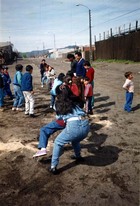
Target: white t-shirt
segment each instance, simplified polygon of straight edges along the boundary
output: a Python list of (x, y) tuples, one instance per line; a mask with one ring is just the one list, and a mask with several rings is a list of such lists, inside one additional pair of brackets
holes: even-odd
[(125, 84), (124, 82), (123, 88), (127, 90), (128, 92), (133, 93), (134, 93), (134, 82), (133, 84), (132, 80), (126, 79)]

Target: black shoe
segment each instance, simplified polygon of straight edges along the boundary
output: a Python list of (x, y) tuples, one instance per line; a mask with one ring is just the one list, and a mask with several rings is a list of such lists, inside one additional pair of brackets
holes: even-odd
[(48, 169), (50, 173), (53, 173), (51, 174), (56, 175), (60, 173), (58, 169), (55, 167), (54, 168), (50, 168)]
[(79, 162), (83, 162), (84, 160), (84, 158), (80, 156), (78, 157), (74, 156), (76, 155), (72, 155), (69, 157), (73, 160), (76, 160), (77, 164)]
[(88, 114), (93, 115), (93, 112), (92, 111), (88, 111), (87, 115)]
[(28, 115), (32, 118), (33, 118), (37, 117), (33, 114), (30, 114)]

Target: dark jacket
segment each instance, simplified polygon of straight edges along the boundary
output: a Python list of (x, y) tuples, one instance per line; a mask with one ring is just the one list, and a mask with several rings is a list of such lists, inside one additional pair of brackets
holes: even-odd
[(33, 91), (32, 78), (32, 77), (31, 73), (27, 72), (25, 72), (22, 79), (21, 88), (22, 91)]
[(4, 88), (4, 83), (2, 75), (0, 73), (0, 89)]
[(86, 71), (83, 65), (85, 61), (83, 58), (78, 62), (77, 61), (76, 70), (76, 76), (80, 76), (85, 77)]
[(76, 72), (77, 61), (75, 59), (72, 63), (71, 61), (71, 70), (73, 73), (77, 73)]

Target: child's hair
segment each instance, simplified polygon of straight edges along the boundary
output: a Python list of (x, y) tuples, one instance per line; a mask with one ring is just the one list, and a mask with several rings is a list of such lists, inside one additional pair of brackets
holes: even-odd
[(127, 72), (125, 72), (124, 76), (127, 78), (133, 73), (130, 71)]
[(70, 69), (66, 74), (66, 76), (70, 76), (73, 77), (74, 75), (72, 71)]
[(4, 69), (8, 70), (8, 66), (4, 65), (3, 68)]
[(91, 66), (89, 61), (85, 61), (83, 65), (84, 66)]
[(58, 76), (58, 80), (62, 81), (63, 83), (63, 79), (65, 75), (64, 73), (60, 73)]
[(30, 71), (29, 72), (34, 69), (33, 68), (31, 65), (27, 65), (26, 67), (26, 71)]
[(74, 100), (73, 98), (74, 96), (72, 92), (68, 86), (66, 85), (60, 84), (62, 85), (57, 86), (56, 89), (57, 99), (55, 104), (56, 108), (56, 114), (59, 115), (65, 115), (69, 113), (72, 113), (72, 109), (77, 105), (74, 104)]
[(84, 80), (86, 81), (90, 81), (89, 77), (85, 77)]
[(15, 67), (16, 71), (22, 71), (23, 67), (23, 65), (19, 64), (18, 63)]
[(63, 82), (67, 85), (71, 85), (72, 84), (72, 80), (71, 76), (66, 75), (63, 79)]

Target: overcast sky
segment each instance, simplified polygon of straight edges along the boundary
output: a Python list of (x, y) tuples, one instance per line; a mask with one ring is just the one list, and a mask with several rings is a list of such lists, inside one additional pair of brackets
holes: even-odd
[[(129, 22), (134, 27), (137, 19), (140, 26), (140, 0), (72, 0), (0, 0), (0, 42), (10, 41), (14, 44), (15, 48), (19, 51), (25, 51), (40, 50), (54, 47), (58, 48), (70, 45), (84, 45), (89, 44), (89, 18), (88, 14), (89, 8), (91, 11), (92, 39), (92, 43), (94, 44), (94, 38), (95, 34), (97, 40), (99, 37), (99, 32), (103, 37), (103, 32), (108, 32), (112, 27), (113, 33), (117, 32), (119, 26), (124, 29), (129, 27)], [(79, 6), (75, 6), (78, 4), (83, 4)]]

